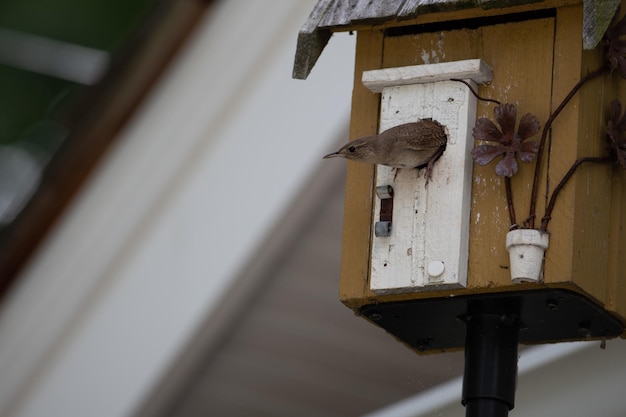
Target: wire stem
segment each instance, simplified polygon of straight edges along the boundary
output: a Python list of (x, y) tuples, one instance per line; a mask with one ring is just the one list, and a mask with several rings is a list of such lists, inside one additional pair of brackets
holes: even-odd
[(551, 219), (551, 215), (558, 195), (562, 189), (573, 175), (579, 166), (586, 162), (603, 163), (612, 161), (611, 157), (584, 157), (576, 160), (555, 188), (550, 199), (545, 211), (545, 215), (542, 219), (540, 230), (544, 232), (547, 231), (548, 224)]
[(489, 98), (484, 98), (478, 95), (478, 94), (469, 83), (464, 80), (455, 78), (451, 78), (450, 81), (453, 81), (460, 82), (466, 85), (474, 96), (479, 100), (489, 102), (495, 103), (499, 105), (502, 104), (497, 100)]
[(527, 220), (529, 228), (534, 228), (534, 220), (536, 216), (536, 205), (540, 172), (546, 138), (552, 124), (555, 119), (584, 84), (589, 81), (603, 74), (609, 67), (605, 65), (581, 78), (550, 116), (547, 120), (543, 128), (538, 150), (535, 167), (532, 189), (530, 203), (529, 216)]
[(514, 206), (512, 194), (511, 179), (510, 177), (504, 177), (505, 181), (505, 185), (507, 202), (510, 220), (510, 230), (514, 230), (518, 228)]

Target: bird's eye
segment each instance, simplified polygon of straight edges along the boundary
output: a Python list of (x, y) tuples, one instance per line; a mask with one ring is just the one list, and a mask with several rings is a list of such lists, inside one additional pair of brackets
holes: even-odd
[(348, 146), (348, 150), (350, 153), (354, 153), (356, 149), (354, 146), (350, 146), (349, 148)]

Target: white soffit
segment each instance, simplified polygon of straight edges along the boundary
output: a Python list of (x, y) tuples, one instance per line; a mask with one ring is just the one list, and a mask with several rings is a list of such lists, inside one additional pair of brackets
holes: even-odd
[(127, 416), (131, 414), (228, 289), (231, 281), (276, 223), (283, 210), (348, 124), (353, 73), (354, 38), (344, 34), (334, 41), (306, 82), (290, 79), (297, 31), (316, 1), (237, 1), (219, 2), (124, 131), (109, 154), (29, 264), (0, 311), (0, 417), (53, 416)]
[[(602, 351), (599, 341), (552, 344), (533, 347), (520, 353), (517, 387), (515, 401), (515, 407), (510, 413), (516, 417), (550, 416), (555, 417), (568, 417), (577, 416), (614, 417), (623, 416), (626, 411), (623, 399), (624, 386), (626, 386), (626, 340), (616, 339), (607, 342), (606, 349)], [(461, 404), (462, 376), (439, 386), (384, 408), (368, 414), (362, 417), (456, 417), (465, 413)]]

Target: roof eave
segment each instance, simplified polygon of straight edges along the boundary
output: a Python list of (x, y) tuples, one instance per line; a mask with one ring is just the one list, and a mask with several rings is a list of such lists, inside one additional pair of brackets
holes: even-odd
[[(306, 79), (323, 51), (334, 31), (344, 30), (365, 25), (377, 25), (417, 18), (418, 14), (449, 11), (478, 7), (485, 9), (502, 8), (540, 2), (544, 0), (392, 0), (371, 4), (371, 1), (348, 0), (319, 0), (299, 33), (292, 76), (296, 79)], [(583, 29), (583, 49), (594, 49), (602, 39), (620, 2), (619, 0), (584, 0)]]

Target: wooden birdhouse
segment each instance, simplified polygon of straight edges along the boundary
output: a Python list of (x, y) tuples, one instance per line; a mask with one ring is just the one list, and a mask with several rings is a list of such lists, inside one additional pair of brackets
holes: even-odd
[(626, 143), (623, 138), (626, 125), (619, 102), (626, 104), (626, 52), (616, 45), (619, 1), (457, 1), (331, 1), (320, 0), (299, 34), (294, 78), (306, 78), (334, 31), (354, 31), (357, 37), (350, 139), (373, 135), (397, 125), (432, 118), (445, 127), (448, 140), (445, 151), (434, 164), (430, 181), (423, 172), (348, 161), (340, 296), (341, 302), (419, 351), (458, 348), (464, 346), (464, 317), (482, 300), (521, 318), (520, 343), (535, 343), (623, 336), (626, 311)]

